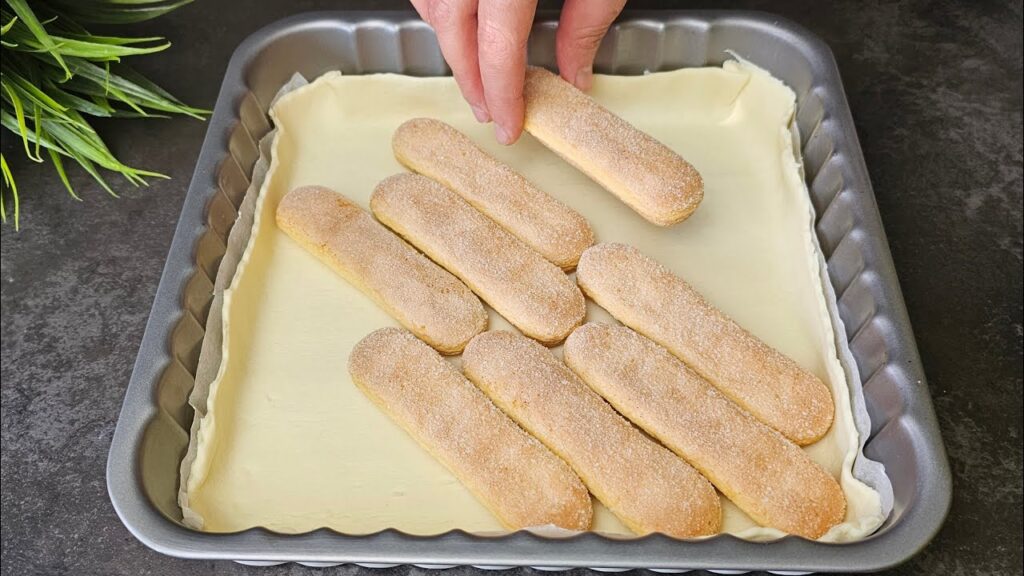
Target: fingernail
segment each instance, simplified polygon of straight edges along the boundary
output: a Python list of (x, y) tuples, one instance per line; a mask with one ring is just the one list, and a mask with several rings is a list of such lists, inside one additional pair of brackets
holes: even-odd
[(585, 91), (590, 89), (592, 83), (593, 72), (591, 67), (587, 67), (579, 70), (575, 77), (574, 85), (579, 89)]
[(478, 122), (483, 123), (490, 122), (491, 118), (487, 110), (480, 106), (476, 105), (470, 105), (474, 115)]
[(495, 127), (495, 134), (498, 141), (500, 143), (503, 145), (508, 145), (512, 143), (512, 139), (511, 135), (503, 126), (496, 124)]

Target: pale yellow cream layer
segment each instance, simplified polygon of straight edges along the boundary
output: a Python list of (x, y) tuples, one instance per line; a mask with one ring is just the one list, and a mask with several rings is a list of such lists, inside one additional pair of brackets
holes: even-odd
[[(451, 78), (420, 79), (394, 75), (348, 76), (329, 74), (279, 100), (272, 113), (279, 128), (271, 168), (257, 204), (255, 229), (235, 278), (224, 299), (224, 351), (220, 373), (211, 386), (208, 413), (197, 436), (198, 450), (187, 485), (190, 506), (205, 530), (219, 532), (262, 526), (281, 532), (301, 532), (327, 526), (344, 533), (363, 534), (391, 528), (419, 534), (435, 534), (454, 529), (491, 533), (503, 531), (497, 521), (441, 466), (367, 400), (351, 382), (345, 365), (352, 346), (373, 329), (396, 324), (370, 301), (277, 229), (273, 215), (281, 196), (297, 186), (316, 184), (332, 188), (365, 207), (376, 182), (403, 169), (391, 154), (390, 136), (403, 121), (421, 116), (438, 118), (467, 133), (476, 143), (585, 216), (600, 240), (630, 243), (676, 271), (743, 326), (829, 383), (837, 403), (833, 431), (807, 451), (839, 479), (849, 502), (847, 520), (825, 538), (850, 541), (871, 532), (883, 521), (878, 494), (850, 474), (858, 444), (845, 377), (839, 362), (819, 272), (819, 257), (812, 236), (810, 203), (793, 150), (790, 127), (795, 97), (787, 87), (755, 67), (731, 61), (722, 68), (689, 69), (637, 77), (597, 76), (591, 94), (602, 104), (683, 155), (701, 172), (705, 183), (704, 201), (692, 217), (671, 229), (653, 226), (527, 135), (511, 148), (497, 145), (489, 126), (476, 124)], [(780, 533), (754, 525), (744, 514), (726, 501), (723, 530), (750, 538), (772, 538)], [(629, 534), (604, 507), (597, 506), (594, 531)], [(611, 321), (608, 315), (589, 302), (588, 320)], [(491, 329), (512, 329), (492, 312)]]

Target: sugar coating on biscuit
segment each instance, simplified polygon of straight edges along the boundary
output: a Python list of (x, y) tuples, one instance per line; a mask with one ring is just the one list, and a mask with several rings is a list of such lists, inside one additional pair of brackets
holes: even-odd
[(567, 340), (564, 350), (566, 363), (595, 391), (631, 420), (692, 464), (732, 501), (760, 524), (810, 538), (818, 538), (844, 519), (846, 505), (845, 497), (837, 482), (797, 446), (744, 411), (662, 347), (627, 327), (588, 323), (575, 330)]
[(377, 186), (371, 198), (371, 208), (375, 216), (460, 279), (500, 314), (527, 335), (548, 344), (560, 342), (583, 321), (586, 310), (582, 293), (563, 271), (545, 259), (470, 205), (451, 190), (423, 176), (411, 174), (399, 174), (386, 179)]
[(488, 319), (482, 304), (463, 283), (431, 261), (373, 219), (371, 215), (340, 194), (320, 185), (296, 188), (282, 199), (275, 214), (278, 226), (297, 242), (366, 294), (398, 321), (444, 353), (452, 354), (460, 352), (470, 338), (486, 328)]
[(680, 458), (642, 434), (584, 384), (574, 373), (537, 342), (510, 332), (493, 331), (483, 333), (472, 340), (463, 354), (463, 369), (467, 376), (516, 421), (569, 463), (596, 496), (633, 531), (642, 534), (658, 532), (680, 537), (714, 534), (720, 529), (721, 515), (719, 498), (711, 484)]
[(572, 530), (587, 530), (591, 525), (592, 509), (589, 493), (574, 472), (561, 460), (507, 417), (455, 368), (424, 343), (407, 331), (395, 328), (384, 328), (371, 333), (355, 346), (349, 357), (349, 370), (356, 385), (382, 410), (446, 467), (510, 529), (550, 525)]
[(588, 222), (578, 213), (538, 188), (509, 166), (497, 160), (478, 147), (465, 135), (443, 121), (427, 118), (416, 118), (403, 123), (395, 132), (392, 143), (396, 158), (407, 167), (446, 186), (550, 261), (567, 271), (574, 268), (582, 252), (594, 242), (593, 232)]
[(664, 227), (686, 219), (700, 204), (704, 191), (703, 179), (696, 169), (678, 154), (657, 140), (608, 110), (561, 78), (542, 68), (531, 67), (527, 70), (524, 97), (526, 104), (525, 129), (548, 147), (617, 196), (650, 222)]
[(798, 444), (807, 445), (823, 437), (831, 426), (834, 414), (834, 403), (828, 387), (818, 378), (744, 329), (711, 304), (685, 281), (632, 246), (614, 243), (594, 245), (583, 254), (577, 270), (577, 282), (584, 292), (619, 321), (662, 345), (690, 366), (742, 407)]

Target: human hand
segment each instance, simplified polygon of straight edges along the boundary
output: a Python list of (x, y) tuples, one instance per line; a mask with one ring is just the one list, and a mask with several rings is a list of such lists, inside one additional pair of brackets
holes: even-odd
[[(536, 0), (410, 0), (423, 19), (434, 28), (443, 54), (464, 97), (479, 122), (494, 121), (496, 139), (503, 144), (511, 144), (518, 139), (522, 131), (524, 112), (523, 91), (526, 63), (526, 46), (536, 10)], [(567, 0), (563, 7), (556, 36), (556, 58), (561, 76), (584, 91), (590, 87), (592, 76), (592, 63), (601, 40), (627, 0)]]

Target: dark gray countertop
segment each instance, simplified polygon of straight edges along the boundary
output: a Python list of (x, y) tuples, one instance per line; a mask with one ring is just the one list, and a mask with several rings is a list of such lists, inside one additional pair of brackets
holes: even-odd
[[(1022, 9), (1020, 1), (845, 3), (811, 1), (739, 2), (730, 7), (763, 9), (791, 18), (823, 37), (833, 48), (843, 77), (936, 406), (955, 479), (954, 502), (946, 525), (928, 549), (893, 574), (1022, 574), (1022, 550)], [(143, 190), (119, 185), (122, 198), (112, 199), (76, 169), (71, 178), (85, 201), (70, 200), (49, 167), (23, 161), (19, 141), (4, 132), (2, 147), (17, 176), (22, 196), (22, 231), (2, 228), (2, 575), (61, 574), (302, 574), (370, 572), (350, 567), (324, 571), (294, 566), (255, 570), (228, 562), (197, 562), (167, 558), (142, 546), (121, 526), (107, 498), (104, 475), (107, 449), (191, 173), (207, 126), (189, 119), (95, 123), (122, 161), (173, 175)], [(189, 103), (212, 107), (231, 50), (250, 32), (283, 16), (314, 9), (400, 7), (402, 2), (290, 1), (229, 2), (206, 0), (140, 28), (172, 39), (176, 46), (162, 54), (134, 60), (137, 66)], [(426, 573), (419, 568), (398, 568), (373, 574)], [(718, 3), (689, 3), (673, 7), (725, 7)], [(667, 6), (669, 2), (635, 2), (634, 7)]]

